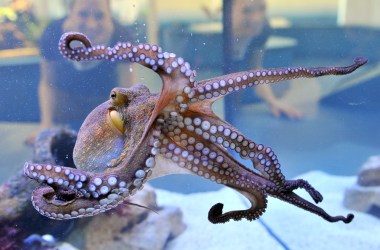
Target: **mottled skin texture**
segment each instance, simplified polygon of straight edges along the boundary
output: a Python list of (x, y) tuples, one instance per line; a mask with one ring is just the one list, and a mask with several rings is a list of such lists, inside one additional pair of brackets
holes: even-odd
[[(293, 192), (297, 188), (305, 189), (316, 203), (322, 202), (322, 195), (305, 180), (286, 180), (280, 169), (280, 163), (271, 148), (256, 143), (247, 138), (231, 125), (214, 114), (211, 108), (214, 101), (232, 92), (259, 84), (264, 84), (302, 77), (316, 77), (333, 74), (341, 75), (350, 73), (367, 62), (365, 58), (356, 58), (354, 64), (346, 67), (294, 68), (280, 68), (245, 71), (196, 82), (195, 73), (185, 61), (171, 53), (163, 52), (159, 46), (146, 44), (132, 45), (128, 43), (119, 43), (112, 48), (101, 46), (92, 46), (90, 42), (82, 33), (66, 33), (61, 38), (59, 48), (63, 56), (75, 61), (94, 60), (127, 60), (138, 63), (153, 70), (159, 74), (163, 82), (163, 88), (160, 95), (151, 94), (146, 87), (141, 85), (128, 89), (117, 88), (112, 90), (109, 101), (102, 104), (89, 114), (80, 129), (74, 151), (74, 161), (77, 169), (60, 166), (26, 163), (24, 170), (26, 175), (44, 184), (32, 193), (32, 203), (40, 213), (53, 219), (67, 219), (94, 215), (112, 208), (124, 202), (125, 198), (137, 192), (147, 180), (169, 174), (185, 173), (198, 175), (236, 190), (248, 198), (252, 206), (248, 209), (223, 213), (223, 204), (219, 203), (210, 208), (208, 218), (213, 223), (220, 223), (245, 218), (253, 221), (262, 215), (267, 205), (267, 195), (272, 196), (316, 214), (331, 222), (341, 221), (348, 223), (353, 219), (353, 215), (341, 216), (331, 216), (322, 209)], [(241, 165), (226, 149), (234, 150), (241, 158), (252, 160), (252, 167)], [(84, 47), (72, 48), (69, 43), (74, 40), (82, 41)]]

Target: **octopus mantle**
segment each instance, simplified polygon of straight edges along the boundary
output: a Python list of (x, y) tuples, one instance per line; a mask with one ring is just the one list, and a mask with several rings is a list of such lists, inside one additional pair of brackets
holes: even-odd
[[(159, 74), (164, 85), (160, 94), (151, 94), (145, 86), (139, 85), (128, 89), (116, 88), (111, 91), (110, 99), (97, 107), (89, 114), (79, 131), (73, 154), (76, 168), (48, 164), (26, 163), (24, 169), (25, 175), (43, 184), (32, 192), (32, 202), (37, 211), (43, 215), (53, 219), (69, 219), (95, 215), (127, 202), (126, 198), (133, 195), (141, 189), (146, 181), (168, 174), (194, 174), (234, 189), (246, 197), (251, 203), (251, 207), (245, 210), (223, 212), (223, 204), (219, 203), (211, 207), (208, 216), (209, 222), (218, 223), (241, 219), (254, 220), (263, 214), (266, 208), (268, 195), (282, 200), (318, 215), (330, 222), (342, 221), (348, 223), (353, 219), (354, 215), (340, 216), (332, 216), (319, 207), (296, 194), (294, 190), (300, 188), (306, 190), (315, 203), (322, 202), (322, 195), (305, 180), (287, 180), (281, 172), (280, 163), (272, 149), (249, 139), (230, 124), (215, 115), (211, 107), (214, 101), (228, 94), (259, 84), (267, 84), (297, 78), (349, 74), (364, 64), (368, 60), (359, 57), (354, 60), (354, 64), (346, 67), (301, 67), (252, 70), (225, 75), (202, 81), (195, 81), (195, 73), (184, 59), (176, 57), (173, 53), (163, 52), (161, 48), (155, 45), (144, 44), (118, 43), (113, 47), (93, 46), (85, 35), (78, 33), (66, 33), (60, 38), (59, 47), (62, 56), (75, 61), (98, 60), (125, 60), (138, 63), (153, 70)], [(241, 165), (227, 150), (235, 151), (242, 159), (251, 159), (252, 167)], [(70, 43), (75, 40), (82, 42), (83, 47), (71, 47)]]

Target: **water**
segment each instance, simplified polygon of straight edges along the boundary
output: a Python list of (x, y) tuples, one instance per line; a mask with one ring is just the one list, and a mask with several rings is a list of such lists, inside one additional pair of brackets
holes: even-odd
[[(195, 175), (171, 175), (149, 181), (154, 189), (145, 188), (138, 192), (130, 202), (144, 206), (148, 209), (123, 204), (105, 213), (87, 218), (59, 221), (43, 217), (33, 208), (30, 197), (37, 183), (23, 176), (23, 165), (37, 154), (46, 156), (46, 152), (36, 151), (25, 143), (26, 139), (39, 131), (40, 112), (38, 94), (41, 58), (37, 49), (39, 38), (44, 26), (43, 18), (55, 18), (65, 12), (57, 2), (51, 1), (48, 6), (63, 10), (43, 15), (37, 12), (34, 17), (26, 15), (16, 24), (27, 31), (27, 43), (13, 42), (4, 43), (0, 55), (0, 74), (2, 90), (0, 94), (0, 243), (0, 249), (55, 249), (65, 242), (79, 249), (137, 249), (152, 249), (153, 244), (158, 249), (304, 249), (380, 249), (380, 242), (376, 237), (380, 232), (379, 207), (375, 205), (369, 208), (371, 214), (352, 210), (344, 207), (345, 195), (355, 185), (360, 168), (368, 158), (380, 152), (379, 80), (380, 76), (378, 43), (380, 36), (380, 25), (363, 17), (357, 24), (350, 11), (362, 8), (370, 14), (371, 5), (352, 6), (351, 1), (339, 1), (328, 3), (313, 1), (307, 5), (315, 5), (315, 10), (292, 11), (306, 6), (286, 7), (278, 0), (268, 1), (267, 10), (272, 30), (265, 46), (255, 53), (265, 52), (261, 61), (230, 66), (236, 71), (259, 67), (269, 68), (299, 66), (349, 66), (355, 56), (368, 57), (368, 63), (350, 75), (308, 79), (295, 79), (273, 85), (272, 90), (277, 98), (303, 112), (303, 117), (299, 119), (273, 116), (268, 105), (258, 98), (253, 89), (247, 89), (238, 102), (217, 101), (213, 107), (216, 114), (229, 122), (243, 134), (255, 142), (272, 148), (281, 164), (281, 170), (287, 179), (304, 178), (325, 197), (319, 205), (331, 215), (356, 214), (353, 223), (329, 223), (318, 216), (274, 198), (269, 198), (266, 211), (258, 220), (250, 222), (244, 219), (238, 222), (232, 221), (222, 225), (211, 224), (207, 218), (209, 210), (215, 203), (224, 203), (223, 212), (248, 208), (250, 202), (233, 189), (212, 181), (213, 169), (206, 178)], [(218, 1), (205, 2), (201, 10), (197, 4), (181, 3), (140, 4), (115, 1), (117, 9), (133, 8), (133, 20), (117, 11), (121, 23), (129, 25), (133, 35), (132, 41), (154, 41), (165, 50), (185, 59), (197, 73), (197, 81), (222, 75), (229, 62), (224, 61), (222, 29), (223, 25)], [(125, 67), (125, 73), (130, 77), (124, 86), (137, 82), (147, 85), (152, 92), (160, 92), (161, 80), (156, 73), (139, 65), (130, 64)], [(96, 91), (83, 88), (72, 77), (74, 94), (56, 97), (74, 106), (59, 104), (68, 116), (78, 111), (74, 104), (92, 103), (88, 93)], [(235, 38), (227, 49), (234, 62), (239, 61), (240, 47), (244, 45), (244, 38)], [(95, 96), (96, 102), (88, 111), (107, 99), (114, 84), (108, 82), (105, 97)], [(67, 191), (57, 195), (59, 203), (71, 202), (75, 195)], [(84, 118), (79, 115), (67, 122), (71, 128), (78, 129)], [(252, 169), (252, 163), (239, 157), (236, 152), (229, 150), (230, 154), (245, 166)], [(366, 204), (366, 194), (360, 193), (357, 205)], [(296, 193), (312, 202), (307, 193), (298, 189)], [(58, 41), (54, 40), (49, 51), (56, 51)], [(64, 142), (64, 150), (72, 151), (72, 145)], [(86, 87), (91, 88), (94, 77), (89, 77)], [(51, 149), (54, 157), (63, 151)], [(66, 72), (59, 71), (58, 76), (64, 78)], [(71, 157), (70, 153), (65, 152), (60, 157)], [(346, 24), (336, 25), (338, 21), (346, 20)], [(36, 8), (40, 8), (38, 1), (33, 1)], [(107, 64), (108, 70), (117, 64)]]
[(245, 134), (259, 142), (273, 147), (278, 156), (283, 167), (284, 172), (289, 176), (295, 176), (305, 172), (317, 169), (335, 175), (355, 175), (364, 161), (370, 156), (377, 154), (379, 147), (378, 141), (379, 131), (377, 125), (379, 121), (379, 117), (371, 114), (371, 112), (364, 112), (360, 113), (352, 110), (348, 105), (346, 109), (337, 108), (329, 105), (319, 104), (317, 114), (310, 115), (306, 114), (303, 120), (277, 119), (269, 115), (267, 108), (259, 105), (243, 108), (235, 113), (237, 127)]

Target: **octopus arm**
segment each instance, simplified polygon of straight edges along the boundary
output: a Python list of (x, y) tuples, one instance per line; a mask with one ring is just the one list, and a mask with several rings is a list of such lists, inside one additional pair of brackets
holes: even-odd
[(41, 186), (35, 189), (32, 194), (32, 204), (39, 213), (52, 219), (70, 219), (94, 215), (105, 211), (111, 209), (124, 202), (125, 198), (135, 194), (144, 184), (152, 173), (152, 170), (155, 165), (155, 156), (158, 151), (159, 142), (158, 141), (159, 131), (155, 130), (151, 130), (147, 140), (139, 144), (132, 154), (134, 157), (127, 157), (116, 167), (110, 170), (99, 173), (94, 173), (64, 166), (58, 166), (50, 164), (25, 163), (24, 168), (24, 174), (28, 177), (37, 181), (47, 186)]
[(265, 194), (257, 190), (251, 190), (250, 192), (246, 192), (241, 190), (238, 191), (250, 200), (251, 206), (249, 209), (243, 210), (236, 210), (223, 213), (223, 209), (224, 205), (222, 203), (218, 203), (212, 206), (208, 214), (208, 218), (211, 223), (216, 224), (223, 223), (227, 222), (232, 219), (233, 220), (238, 221), (244, 218), (250, 221), (258, 219), (265, 211), (267, 204), (267, 200)]
[(287, 202), (303, 209), (310, 212), (318, 215), (330, 222), (335, 222), (342, 221), (345, 223), (349, 223), (353, 220), (354, 216), (353, 214), (349, 214), (345, 217), (346, 216), (333, 216), (329, 215), (326, 211), (304, 199), (293, 192), (280, 192), (275, 194), (271, 194), (271, 197), (272, 196)]
[[(76, 32), (67, 32), (62, 35), (59, 42), (59, 49), (61, 54), (65, 57), (71, 60), (78, 61), (103, 60), (116, 61), (128, 61), (140, 64), (158, 73), (161, 77), (172, 78), (184, 78), (188, 79), (189, 83), (179, 82), (181, 83), (171, 84), (173, 89), (182, 89), (195, 81), (194, 79), (196, 72), (191, 69), (189, 63), (185, 62), (183, 58), (177, 58), (174, 53), (165, 52), (158, 45), (142, 44), (134, 45), (129, 42), (120, 42), (112, 47), (107, 47), (102, 45), (92, 46), (91, 42), (84, 34)], [(72, 47), (71, 44), (74, 40), (82, 43), (85, 47)]]
[[(180, 116), (176, 113), (171, 118), (170, 115), (163, 117), (162, 121), (166, 120), (171, 124), (173, 120), (175, 123), (179, 122), (175, 120), (181, 119), (180, 123), (183, 124), (183, 128), (176, 128), (181, 130), (180, 134), (185, 133), (198, 134), (202, 140), (209, 141), (206, 143), (219, 145), (226, 150), (232, 150), (243, 159), (249, 159), (252, 161), (254, 168), (260, 172), (262, 176), (276, 183), (280, 186), (284, 184), (285, 178), (280, 169), (281, 166), (274, 152), (271, 147), (266, 147), (261, 144), (257, 144), (243, 134), (233, 126), (227, 122), (221, 119), (213, 112), (211, 107), (213, 103), (208, 100), (202, 100), (189, 105), (186, 113)], [(176, 129), (172, 129), (171, 134)]]
[[(70, 60), (79, 61), (93, 60), (128, 61), (140, 64), (155, 71), (163, 79), (163, 87), (160, 96), (147, 127), (150, 128), (158, 114), (167, 106), (173, 102), (180, 95), (185, 87), (189, 88), (194, 84), (196, 72), (191, 69), (189, 63), (185, 62), (183, 58), (177, 58), (174, 53), (164, 52), (161, 47), (156, 45), (144, 44), (133, 45), (129, 42), (119, 42), (113, 47), (99, 46), (92, 46), (91, 42), (84, 34), (75, 32), (67, 32), (61, 36), (59, 43), (59, 49), (62, 55)], [(71, 47), (72, 41), (80, 41), (85, 47)], [(145, 132), (144, 137), (147, 136)]]
[(156, 164), (153, 170), (152, 171), (152, 175), (150, 175), (148, 179), (150, 180), (164, 176), (174, 174), (193, 174), (189, 169), (179, 167), (178, 164), (169, 159), (168, 159), (164, 156), (160, 154), (156, 156)]
[[(223, 146), (210, 140), (191, 129), (190, 130), (177, 128), (175, 133), (169, 128), (172, 120), (166, 119), (169, 124), (163, 125), (165, 128), (160, 139), (161, 145), (160, 150), (160, 154), (175, 165), (169, 164), (162, 165), (160, 171), (157, 165), (153, 173), (154, 177), (158, 177), (155, 171), (160, 175), (178, 173), (183, 173), (201, 176), (214, 182), (228, 186), (236, 190), (245, 196), (251, 203), (251, 207), (246, 210), (231, 211), (226, 213), (222, 212), (223, 204), (219, 203), (215, 205), (210, 209), (209, 216), (210, 223), (224, 223), (231, 219), (238, 220), (245, 218), (249, 220), (253, 220), (257, 218), (265, 211), (266, 203), (266, 195), (263, 193), (265, 188), (273, 191), (275, 186), (253, 170), (246, 167), (240, 163), (231, 155), (227, 151)], [(185, 123), (189, 124), (187, 120)]]
[[(162, 154), (156, 156), (156, 165), (150, 178), (151, 179), (171, 174), (187, 174), (198, 175), (217, 183), (226, 185), (236, 190), (246, 197), (250, 201), (251, 207), (245, 210), (236, 210), (223, 213), (223, 203), (218, 203), (213, 205), (209, 212), (208, 217), (209, 221), (215, 224), (228, 222), (230, 220), (240, 220), (244, 218), (250, 220), (254, 220), (260, 217), (265, 211), (267, 202), (265, 194), (257, 188), (258, 184), (266, 182), (262, 178), (233, 159), (228, 153), (223, 150), (218, 150), (215, 146), (210, 148), (212, 151), (207, 163), (205, 157), (200, 156), (201, 149), (190, 152), (183, 148), (179, 145), (174, 143), (172, 139), (165, 137), (163, 144), (160, 150)], [(211, 155), (216, 152), (215, 157)], [(242, 177), (246, 179), (238, 178)]]
[(25, 175), (40, 182), (47, 186), (40, 186), (33, 191), (31, 200), (34, 207), (39, 213), (49, 218), (59, 220), (77, 218), (87, 216), (92, 216), (115, 207), (119, 204), (123, 202), (124, 197), (129, 196), (128, 192), (122, 192), (125, 188), (125, 182), (120, 181), (114, 174), (93, 174), (68, 167), (59, 166), (55, 166), (48, 164), (43, 164), (25, 163), (24, 170)]
[(298, 78), (312, 78), (330, 75), (345, 75), (351, 73), (366, 63), (368, 59), (361, 57), (356, 57), (352, 65), (344, 67), (295, 67), (281, 68), (263, 69), (246, 71), (230, 74), (201, 81), (194, 87), (194, 93), (192, 97), (193, 103), (197, 100), (206, 100), (209, 102), (213, 102), (224, 96), (237, 91), (260, 84), (270, 84), (282, 81)]
[[(160, 151), (165, 157), (171, 159), (180, 167), (211, 180), (228, 186), (238, 191), (248, 198), (252, 205), (250, 209), (240, 211), (222, 212), (223, 204), (219, 203), (213, 206), (209, 213), (209, 220), (214, 223), (222, 223), (232, 219), (237, 220), (244, 217), (250, 220), (257, 218), (265, 210), (263, 194), (265, 193), (281, 199), (320, 215), (328, 221), (341, 220), (349, 221), (350, 216), (345, 219), (341, 216), (332, 217), (320, 208), (293, 194), (293, 190), (300, 188), (305, 189), (316, 203), (322, 201), (323, 196), (305, 180), (286, 180), (280, 169), (280, 165), (275, 154), (270, 147), (265, 147), (260, 144), (256, 144), (242, 134), (235, 128), (212, 113), (204, 112), (196, 106), (190, 106), (185, 116), (171, 113), (159, 119), (164, 129)], [(251, 160), (257, 172), (237, 162), (235, 158), (227, 152), (227, 149), (233, 150), (242, 158)]]
[[(194, 81), (196, 72), (190, 69), (190, 65), (181, 58), (177, 58), (173, 53), (163, 52), (161, 48), (155, 45), (143, 44), (118, 43), (113, 47), (93, 46), (85, 35), (71, 32), (63, 35), (59, 43), (59, 48), (63, 56), (75, 61), (96, 60), (125, 60), (138, 63), (157, 72), (163, 81), (163, 88), (146, 125), (141, 139), (133, 152), (124, 150), (116, 167), (103, 173), (88, 173), (57, 166), (53, 168), (54, 173), (50, 175), (51, 166), (27, 164), (25, 168), (26, 175), (50, 186), (35, 190), (32, 199), (40, 212), (50, 217), (69, 218), (90, 215), (104, 211), (119, 203), (125, 196), (133, 195), (147, 179), (173, 173), (191, 173), (230, 187), (243, 194), (251, 203), (251, 207), (246, 210), (231, 211), (223, 213), (223, 204), (219, 203), (210, 208), (209, 219), (212, 223), (222, 223), (231, 219), (236, 220), (243, 218), (250, 220), (256, 219), (265, 211), (267, 194), (273, 196), (321, 216), (331, 222), (337, 221), (350, 222), (354, 215), (332, 217), (322, 209), (300, 197), (293, 192), (297, 188), (305, 189), (316, 203), (322, 201), (322, 195), (305, 180), (286, 180), (280, 170), (280, 164), (271, 148), (255, 143), (246, 137), (235, 128), (215, 115), (211, 108), (213, 102), (225, 95), (259, 84), (268, 84), (285, 80), (304, 77), (308, 78), (329, 75), (340, 75), (349, 74), (367, 62), (364, 58), (356, 57), (353, 64), (346, 67), (300, 67), (253, 70), (235, 73), (198, 82)], [(254, 168), (249, 168), (240, 163), (226, 150), (230, 149), (242, 158), (251, 160)], [(83, 47), (71, 47), (72, 40), (82, 42)], [(156, 165), (156, 159), (159, 163), (154, 171), (150, 169)], [(55, 213), (65, 211), (59, 216)], [(41, 207), (49, 211), (41, 211)]]

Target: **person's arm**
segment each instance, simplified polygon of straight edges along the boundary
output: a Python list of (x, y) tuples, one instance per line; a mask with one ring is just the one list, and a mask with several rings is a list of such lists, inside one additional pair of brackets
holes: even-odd
[(40, 128), (48, 128), (53, 126), (53, 117), (54, 99), (55, 101), (54, 95), (54, 91), (51, 84), (51, 76), (49, 76), (49, 68), (50, 66), (48, 61), (42, 59), (40, 66), (41, 76), (39, 84), (38, 92), (38, 96), (40, 109), (40, 118), (41, 116), (40, 124)]
[[(255, 87), (256, 93), (270, 106), (272, 114), (276, 117), (278, 117), (282, 114), (286, 115), (289, 118), (294, 119), (298, 119), (302, 117), (303, 113), (297, 109), (290, 105), (278, 99), (274, 94), (270, 85), (268, 84), (260, 84)], [(252, 56), (250, 60), (250, 64), (254, 66), (254, 68), (262, 68), (262, 63), (264, 56), (264, 49), (260, 49)]]
[(262, 99), (269, 105), (271, 105), (275, 103), (277, 99), (277, 98), (273, 93), (272, 89), (271, 88), (268, 84), (260, 84), (255, 87), (256, 88), (256, 92), (260, 97)]
[(290, 105), (280, 100), (274, 95), (270, 86), (266, 84), (261, 84), (256, 86), (256, 91), (259, 96), (270, 106), (272, 114), (276, 117), (278, 117), (282, 114), (286, 115), (289, 118), (294, 119), (298, 119), (302, 117), (303, 113), (297, 109)]

